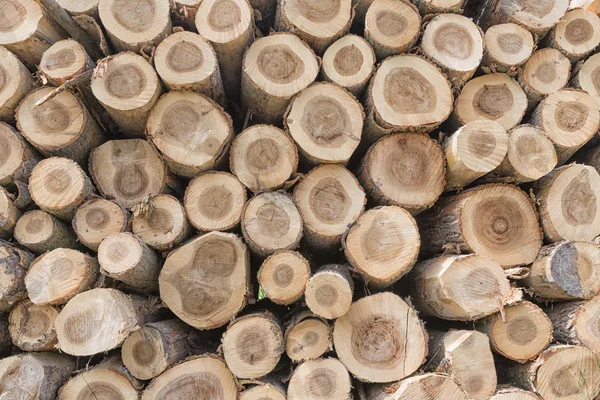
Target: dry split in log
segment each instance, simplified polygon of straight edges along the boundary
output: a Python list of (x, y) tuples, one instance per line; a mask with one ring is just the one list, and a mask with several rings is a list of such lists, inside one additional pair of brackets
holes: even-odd
[(295, 302), (301, 298), (304, 294), (307, 282), (310, 275), (310, 263), (299, 253), (294, 251), (282, 250), (274, 253), (265, 260), (258, 271), (257, 279), (260, 286), (271, 301), (277, 304), (287, 305)]
[(350, 375), (344, 366), (338, 359), (332, 358), (322, 358), (324, 359), (309, 360), (299, 365), (294, 371), (290, 378), (288, 389), (288, 399), (293, 400), (346, 399), (352, 399), (351, 391), (352, 389)]
[(534, 39), (531, 33), (521, 25), (513, 23), (509, 23), (491, 26), (484, 34), (485, 44), (485, 49), (482, 61), (482, 67), (488, 68), (492, 72), (501, 72), (505, 73), (514, 70), (524, 64), (531, 55), (535, 47)]
[(72, 226), (80, 242), (93, 251), (97, 251), (100, 244), (106, 237), (112, 234), (125, 231), (129, 225), (129, 212), (123, 207), (112, 201), (101, 198), (92, 198), (79, 206), (75, 212), (72, 221)]
[[(396, 399), (425, 399), (429, 398), (434, 399), (463, 400), (467, 400), (468, 396), (455, 379), (447, 375), (438, 373), (427, 373), (425, 374), (420, 374), (388, 384), (380, 384), (370, 385), (367, 391), (367, 400), (387, 400), (391, 398)], [(505, 400), (517, 400), (515, 399), (502, 399)]]
[(331, 327), (327, 321), (307, 311), (301, 311), (292, 317), (286, 325), (284, 338), (286, 355), (294, 362), (300, 362), (321, 357), (332, 349), (332, 334)]
[(0, 47), (0, 80), (0, 121), (12, 121), (14, 118), (14, 113), (16, 108), (19, 103), (34, 87), (34, 81), (30, 73), (17, 56), (4, 48)]
[(19, 243), (19, 244), (33, 252), (39, 254), (59, 248), (66, 248), (77, 249), (81, 247), (77, 242), (77, 238), (74, 233), (68, 225), (51, 214), (40, 210), (33, 210), (23, 214), (15, 226), (14, 237)]
[(67, 81), (76, 77), (87, 70), (94, 68), (95, 64), (92, 59), (88, 56), (83, 46), (73, 39), (58, 41), (43, 54), (40, 64), (40, 70), (44, 78), (54, 86), (58, 86), (62, 85)]

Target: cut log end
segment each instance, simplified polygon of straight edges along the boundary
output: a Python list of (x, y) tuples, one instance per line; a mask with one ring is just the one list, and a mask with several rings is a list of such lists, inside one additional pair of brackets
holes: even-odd
[(94, 66), (94, 64), (87, 54), (83, 46), (73, 39), (67, 39), (56, 43), (44, 52), (39, 68), (43, 75), (52, 84), (58, 86), (63, 84), (68, 80), (73, 78)]
[(92, 250), (97, 251), (100, 244), (106, 237), (112, 234), (125, 231), (129, 223), (129, 212), (115, 202), (100, 198), (95, 198), (85, 202), (77, 208), (72, 221), (72, 225), (79, 241)]
[(455, 379), (447, 375), (438, 373), (428, 373), (417, 375), (388, 384), (378, 384), (370, 385), (367, 390), (367, 400), (386, 400), (393, 396), (392, 398), (425, 399), (429, 397), (435, 399), (462, 400), (467, 400), (468, 396)]
[(289, 358), (294, 362), (299, 362), (318, 358), (327, 352), (332, 348), (332, 331), (330, 326), (326, 320), (320, 318), (309, 312), (302, 312), (293, 317), (286, 329), (284, 338), (285, 342), (285, 351)]
[(534, 39), (531, 33), (526, 29), (520, 25), (513, 23), (507, 23), (491, 26), (485, 33), (485, 54), (482, 63), (494, 72), (507, 72), (511, 69), (523, 65), (531, 55), (534, 49)]
[(46, 351), (54, 350), (57, 341), (57, 337), (55, 327), (55, 321), (59, 313), (57, 309), (49, 305), (36, 305), (27, 299), (19, 303), (11, 312), (9, 318), (9, 331), (13, 343), (22, 350), (31, 352)]
[(15, 110), (20, 102), (34, 87), (34, 81), (29, 71), (16, 55), (7, 50), (3, 46), (0, 49), (0, 76), (0, 121), (13, 121)]
[(14, 237), (24, 247), (38, 254), (53, 250), (60, 247), (76, 249), (82, 247), (77, 243), (77, 239), (68, 225), (54, 217), (53, 215), (40, 210), (33, 210), (22, 215), (15, 226)]
[(520, 74), (519, 78), (527, 93), (532, 104), (535, 105), (542, 97), (555, 92), (565, 87), (569, 80), (571, 67), (570, 61), (562, 54), (558, 50), (550, 48), (546, 48), (535, 51), (528, 60)]
[(0, 184), (5, 186), (16, 181), (20, 181), (27, 183), (32, 170), (39, 161), (40, 157), (23, 138), (18, 131), (11, 126), (3, 122), (0, 122)]
[(138, 392), (126, 376), (114, 370), (106, 368), (97, 367), (90, 370), (84, 371), (68, 381), (59, 391), (59, 398), (66, 400), (96, 400), (107, 399), (134, 400), (138, 399)]
[(239, 395), (240, 400), (287, 400), (287, 395), (285, 390), (277, 386), (267, 383), (255, 385), (242, 391)]
[(600, 38), (597, 33), (600, 28), (600, 17), (593, 12), (582, 9), (574, 9), (565, 14), (547, 37), (547, 44), (559, 50), (571, 61), (576, 61), (584, 57), (600, 44)]
[(274, 303), (285, 305), (293, 303), (301, 298), (304, 294), (306, 286), (310, 273), (310, 266), (308, 261), (299, 253), (293, 251), (284, 250), (275, 252), (264, 261), (258, 273), (258, 282), (268, 298)]
[(310, 310), (316, 315), (326, 319), (335, 319), (340, 317), (347, 313), (351, 306), (354, 289), (354, 283), (348, 267), (343, 265), (331, 264), (322, 267), (310, 278), (306, 286), (305, 297), (306, 302)]
[(596, 98), (596, 99), (600, 104), (600, 84), (598, 83), (600, 80), (600, 55), (594, 54), (585, 60), (579, 71), (571, 83), (572, 83), (574, 87), (578, 87)]
[(201, 3), (196, 14), (195, 21), (198, 32), (201, 36), (215, 43), (222, 44), (233, 43), (241, 37), (246, 35), (253, 23), (253, 18), (252, 9), (246, 1), (238, 0), (210, 0)]
[(338, 359), (332, 358), (322, 358), (324, 359), (311, 360), (304, 362), (296, 368), (291, 376), (288, 389), (288, 399), (293, 400), (314, 400), (326, 398), (345, 400), (352, 398), (351, 392), (352, 388), (351, 383), (350, 376), (344, 366)]
[(153, 248), (161, 251), (170, 249), (182, 243), (189, 235), (191, 228), (186, 216), (184, 207), (175, 197), (165, 194), (161, 194), (151, 198), (152, 210), (148, 215), (134, 215), (132, 221), (132, 229), (133, 233), (149, 246)]
[(556, 303), (546, 311), (554, 327), (554, 334), (555, 338), (558, 342), (575, 344), (587, 347), (596, 352), (600, 351), (600, 297), (595, 297), (590, 300), (582, 302), (581, 301)]
[(99, 0), (56, 0), (57, 3), (66, 11), (73, 16), (84, 14), (92, 16), (98, 16), (98, 6)]
[(514, 22), (533, 32), (537, 40), (542, 37), (554, 26), (559, 22), (566, 12), (569, 5), (569, 0), (550, 0), (542, 4), (534, 0), (524, 0), (517, 3), (507, 0), (501, 0), (498, 4), (498, 10), (488, 19), (487, 23), (492, 24), (510, 22)]

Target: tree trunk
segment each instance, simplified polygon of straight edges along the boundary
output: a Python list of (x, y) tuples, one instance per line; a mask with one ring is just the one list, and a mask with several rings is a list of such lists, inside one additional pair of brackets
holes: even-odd
[(570, 82), (570, 86), (585, 91), (594, 97), (600, 105), (600, 84), (598, 84), (596, 78), (600, 72), (600, 55), (594, 54), (588, 58), (582, 63), (581, 67), (577, 72), (574, 68), (574, 75)]
[(28, 143), (15, 128), (3, 122), (0, 122), (0, 147), (1, 151), (0, 158), (0, 185), (6, 186), (18, 181), (25, 183), (29, 183), (29, 177), (33, 168), (40, 161), (41, 157)]
[(55, 0), (69, 15), (73, 16), (84, 15), (88, 15), (96, 19), (100, 18), (99, 17), (98, 12), (98, 6), (99, 0)]
[(286, 324), (284, 338), (286, 354), (293, 362), (301, 362), (321, 357), (333, 348), (332, 339), (332, 328), (327, 320), (321, 318), (306, 310), (296, 313)]
[(534, 52), (527, 61), (523, 68), (519, 70), (518, 80), (527, 96), (529, 103), (529, 109), (533, 109), (546, 96), (560, 90), (566, 86), (570, 77), (571, 64), (567, 58), (556, 49), (548, 48), (544, 48)]
[(59, 248), (81, 249), (83, 247), (77, 242), (77, 238), (69, 225), (50, 214), (40, 210), (34, 210), (25, 213), (17, 222), (14, 233), (14, 237), (22, 246), (35, 253), (39, 254)]
[(55, 327), (55, 320), (60, 312), (56, 308), (50, 305), (37, 305), (33, 303), (27, 298), (14, 307), (9, 316), (9, 332), (13, 343), (22, 350), (30, 352), (48, 351), (52, 351), (57, 343), (57, 339)]
[(35, 257), (32, 253), (21, 249), (5, 241), (0, 240), (0, 312), (7, 313), (19, 302), (27, 297), (27, 290), (24, 279), (28, 269)]
[(8, 239), (13, 235), (15, 227), (22, 214), (20, 210), (15, 206), (12, 196), (8, 193), (4, 187), (0, 187), (0, 239)]
[(323, 266), (314, 274), (309, 279), (306, 287), (305, 296), (305, 300), (310, 310), (316, 315), (322, 318), (329, 319), (336, 319), (346, 314), (352, 305), (352, 300), (354, 292), (354, 282), (351, 275), (349, 267), (344, 265), (332, 264), (328, 264)]
[(535, 44), (532, 34), (522, 26), (514, 23), (507, 23), (498, 25), (492, 26), (486, 31), (484, 36), (485, 42), (484, 54), (481, 65), (483, 69), (495, 73), (508, 73), (512, 75), (516, 73), (518, 68), (526, 62), (534, 50)]
[(79, 241), (84, 245), (97, 253), (100, 244), (106, 237), (112, 234), (126, 231), (129, 227), (130, 215), (129, 211), (116, 203), (102, 198), (92, 198), (78, 207), (73, 217), (72, 225)]
[(454, 378), (443, 374), (433, 373), (427, 373), (423, 374), (419, 374), (388, 384), (376, 384), (368, 386), (366, 400), (381, 400), (410, 398), (419, 399), (426, 399), (465, 400), (469, 399), (466, 393)]
[(554, 338), (557, 342), (587, 347), (596, 352), (600, 351), (600, 331), (599, 327), (600, 315), (600, 297), (595, 297), (586, 301), (577, 301), (554, 303), (550, 307), (545, 310), (552, 323), (554, 330)]
[(288, 400), (306, 400), (331, 399), (348, 400), (352, 399), (352, 385), (351, 378), (347, 370), (341, 362), (335, 358), (321, 358), (307, 361), (299, 365), (293, 372), (290, 378), (287, 395)]
[(14, 120), (14, 114), (19, 102), (35, 87), (35, 81), (25, 66), (15, 55), (4, 48), (0, 46), (0, 65), (3, 65), (0, 69), (0, 82), (3, 82), (0, 88), (0, 96), (2, 99), (0, 102), (0, 121), (6, 121), (12, 123)]
[(54, 86), (60, 86), (84, 72), (95, 67), (95, 63), (86, 52), (82, 45), (72, 39), (68, 39), (56, 43), (45, 52), (41, 60), (39, 68), (44, 79)]
[(309, 262), (298, 252), (286, 250), (276, 252), (267, 258), (262, 264), (258, 272), (257, 279), (260, 286), (269, 300), (276, 304), (285, 305), (290, 305), (299, 300), (303, 297), (311, 271)]
[(600, 25), (600, 17), (593, 12), (582, 9), (575, 9), (566, 13), (543, 41), (544, 47), (552, 47), (562, 52), (571, 62), (575, 62), (584, 58), (600, 44), (600, 37), (596, 31)]

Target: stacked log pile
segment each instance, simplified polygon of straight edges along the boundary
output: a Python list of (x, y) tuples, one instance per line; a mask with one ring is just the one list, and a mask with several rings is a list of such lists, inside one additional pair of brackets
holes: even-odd
[(596, 400), (600, 395), (600, 0), (0, 0), (0, 400), (165, 400), (169, 399), (260, 400)]

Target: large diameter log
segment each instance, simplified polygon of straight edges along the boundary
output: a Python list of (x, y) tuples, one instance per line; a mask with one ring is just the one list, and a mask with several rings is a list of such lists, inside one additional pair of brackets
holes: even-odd
[(319, 358), (327, 352), (331, 350), (333, 346), (332, 341), (332, 328), (327, 321), (307, 311), (301, 311), (295, 315), (287, 322), (284, 337), (285, 347), (285, 351), (288, 357), (294, 362), (299, 362)]
[(98, 6), (99, 0), (55, 0), (68, 14), (72, 16), (76, 16), (84, 14), (97, 18), (98, 16)]
[(597, 32), (600, 27), (600, 17), (593, 12), (582, 9), (574, 9), (566, 13), (548, 35), (544, 39), (544, 46), (555, 48), (562, 52), (571, 62), (575, 62), (584, 58), (600, 44), (600, 36)]
[(33, 303), (27, 298), (14, 307), (9, 316), (9, 331), (13, 343), (22, 350), (33, 352), (54, 350), (57, 340), (55, 325), (55, 320), (60, 312), (56, 308), (50, 305), (37, 305)]
[(505, 268), (512, 266), (528, 264), (534, 261), (542, 244), (542, 233), (538, 224), (538, 215), (531, 199), (527, 194), (515, 186), (502, 184), (479, 186), (443, 199), (418, 220), (422, 243), (422, 251), (426, 254), (439, 254), (446, 250), (459, 250), (463, 253), (472, 252), (493, 259)]
[(325, 164), (312, 169), (294, 189), (294, 199), (303, 218), (305, 239), (309, 245), (317, 249), (335, 249), (340, 245), (342, 236), (347, 230), (349, 225), (355, 222), (363, 212), (366, 202), (366, 197), (364, 191), (353, 174), (344, 167), (334, 164)]
[(149, 115), (146, 128), (146, 134), (162, 154), (170, 169), (176, 174), (191, 178), (196, 176), (201, 172), (222, 166), (225, 161), (233, 136), (232, 120), (219, 105), (204, 95), (190, 92), (169, 92), (161, 97), (152, 109)]
[(30, 265), (36, 257), (33, 254), (0, 239), (0, 312), (7, 313), (19, 302), (27, 297), (27, 290), (24, 279)]
[(340, 163), (346, 165), (359, 144), (362, 134), (364, 115), (362, 106), (352, 95), (342, 88), (330, 83), (318, 82), (303, 90), (292, 99), (284, 117), (284, 126), (298, 146), (300, 153), (310, 166), (325, 163)]
[(586, 347), (596, 352), (600, 351), (600, 297), (595, 297), (587, 301), (577, 301), (554, 303), (550, 307), (545, 310), (552, 323), (554, 330), (554, 339), (558, 342), (568, 344), (572, 344)]
[(416, 265), (410, 275), (412, 283), (412, 299), (416, 307), (422, 315), (433, 316), (447, 320), (471, 321), (476, 320), (499, 311), (503, 306), (514, 304), (521, 300), (522, 294), (520, 290), (512, 287), (500, 265), (494, 260), (482, 256), (474, 255), (448, 255), (421, 262)]
[(175, 399), (198, 398), (230, 400), (236, 400), (239, 391), (236, 379), (223, 361), (214, 355), (203, 355), (192, 358), (169, 369), (156, 378), (147, 386), (142, 395), (141, 400), (155, 400), (164, 399), (172, 396)]
[(492, 72), (515, 72), (517, 68), (524, 64), (531, 55), (535, 45), (532, 33), (522, 26), (515, 23), (507, 23), (489, 27), (485, 33), (484, 37), (485, 43), (484, 55), (482, 61), (482, 68), (486, 68)]
[(31, 172), (35, 165), (40, 161), (41, 157), (28, 143), (15, 128), (3, 122), (0, 122), (0, 185), (6, 186), (17, 181), (28, 183)]
[(342, 363), (337, 358), (321, 358), (323, 359), (310, 360), (301, 364), (295, 369), (290, 378), (287, 395), (288, 400), (314, 400), (327, 399), (348, 400), (352, 399), (352, 388), (350, 375)]
[(513, 387), (504, 387), (499, 389), (496, 394), (488, 400), (540, 400), (539, 396), (532, 392)]
[(75, 212), (72, 222), (72, 226), (80, 242), (90, 249), (97, 252), (99, 244), (109, 235), (127, 230), (129, 225), (129, 212), (123, 207), (112, 201), (101, 198), (93, 198), (80, 205)]
[(200, 175), (191, 181), (185, 192), (184, 203), (186, 214), (192, 226), (201, 232), (216, 231), (224, 231), (232, 229), (240, 223), (244, 206), (247, 200), (247, 194), (246, 189), (238, 179), (230, 173), (219, 171), (210, 171)]
[(523, 68), (520, 69), (518, 79), (523, 89), (527, 95), (531, 108), (535, 107), (544, 97), (565, 87), (569, 81), (571, 68), (571, 64), (567, 58), (558, 50), (551, 48), (544, 48), (534, 52), (528, 60)]
[(418, 317), (416, 311), (398, 296), (389, 292), (383, 292), (374, 295), (365, 297), (352, 304), (350, 311), (336, 321), (334, 326), (333, 337), (335, 348), (339, 359), (354, 376), (361, 381), (385, 383), (398, 380), (410, 375), (419, 368), (424, 361), (427, 354), (427, 335), (422, 322)]
[(242, 239), (235, 234), (216, 232), (211, 232), (188, 242), (172, 252), (167, 256), (159, 277), (160, 294), (163, 301), (180, 319), (200, 330), (213, 329), (224, 325), (245, 306), (249, 292), (250, 266), (249, 253)]
[(28, 142), (33, 146), (43, 155), (47, 157), (54, 156), (70, 158), (81, 165), (85, 165), (91, 150), (106, 141), (106, 135), (99, 126), (81, 100), (69, 91), (64, 91), (40, 105), (36, 105), (37, 101), (52, 92), (55, 88), (49, 87), (42, 87), (27, 95), (16, 110), (17, 127)]
[(437, 373), (420, 374), (388, 384), (373, 384), (368, 386), (366, 400), (410, 399), (425, 399), (466, 400), (469, 398), (466, 393), (457, 382), (455, 379), (448, 375)]
[(166, 87), (170, 90), (191, 90), (206, 95), (225, 108), (226, 102), (220, 70), (216, 54), (209, 42), (201, 36), (192, 32), (181, 31), (168, 36), (156, 49), (154, 57), (154, 63), (156, 70)]
[(504, 23), (511, 22), (521, 25), (532, 32), (536, 40), (544, 37), (547, 32), (561, 20), (567, 10), (569, 4), (569, 0), (549, 0), (542, 4), (535, 0), (526, 0), (518, 2), (511, 0), (499, 0), (494, 4), (489, 17), (485, 22), (488, 27)]
[(86, 52), (83, 46), (73, 39), (68, 39), (57, 42), (44, 52), (40, 64), (39, 68), (43, 77), (54, 86), (58, 86), (62, 85), (67, 81), (74, 78), (84, 72), (95, 67), (95, 63)]
[(145, 140), (136, 139), (110, 141), (94, 149), (90, 154), (89, 163), (90, 174), (102, 195), (112, 199), (121, 206), (131, 209), (149, 196), (153, 196), (162, 192), (165, 188), (167, 176), (167, 168), (160, 156), (153, 146)]
[(492, 350), (506, 358), (522, 363), (529, 361), (537, 357), (549, 344), (552, 339), (552, 324), (544, 311), (533, 303), (524, 301), (517, 304), (506, 307), (500, 312), (487, 317), (477, 322), (476, 329), (488, 335)]
[(4, 187), (0, 187), (0, 239), (8, 239), (13, 235), (16, 224), (22, 215), (22, 213), (15, 204), (13, 198)]
[(258, 283), (265, 293), (266, 297), (276, 304), (286, 305), (294, 303), (304, 295), (306, 285), (310, 275), (310, 264), (300, 253), (288, 250), (282, 250), (276, 252), (267, 258), (262, 264), (258, 272), (257, 277)]
[(0, 65), (3, 65), (0, 69), (0, 121), (7, 121), (12, 122), (14, 119), (14, 113), (19, 103), (33, 88), (35, 83), (29, 71), (15, 55), (3, 47), (0, 47)]
[(19, 244), (33, 252), (39, 254), (59, 248), (59, 247), (77, 249), (82, 247), (77, 242), (77, 238), (69, 225), (49, 213), (39, 210), (35, 210), (24, 213), (15, 226), (14, 236)]
[[(125, 52), (99, 62), (100, 71), (91, 79), (91, 89), (96, 98), (112, 118), (122, 132), (131, 136), (144, 136), (148, 115), (152, 107), (162, 93), (162, 85), (154, 69), (142, 56), (129, 52)], [(139, 4), (151, 5), (153, 0)], [(117, 0), (125, 4), (130, 4), (122, 0)]]
[(593, 96), (600, 105), (600, 85), (599, 81), (600, 71), (600, 55), (594, 54), (585, 60), (578, 71), (572, 79), (570, 83), (570, 86), (583, 90)]
[(549, 242), (557, 242), (563, 240), (592, 240), (600, 234), (600, 175), (593, 167), (577, 164), (571, 164), (555, 169), (536, 183), (535, 190), (540, 217), (545, 239)]
[(417, 225), (410, 213), (401, 207), (393, 206), (383, 206), (366, 211), (350, 228), (342, 243), (345, 255), (353, 270), (361, 274), (368, 285), (372, 287), (381, 288), (389, 287), (410, 271), (417, 259), (420, 247), (420, 238)]
[(488, 337), (480, 332), (469, 330), (451, 330), (447, 332), (429, 330), (429, 357), (427, 368), (433, 371), (447, 374), (453, 377), (465, 391), (470, 399), (479, 400), (487, 399), (496, 392), (497, 384), (496, 371)]
[(350, 270), (346, 265), (329, 264), (323, 266), (311, 276), (307, 283), (305, 294), (305, 301), (310, 310), (316, 315), (322, 318), (329, 319), (336, 319), (346, 314), (352, 305), (352, 300), (354, 292), (354, 282), (351, 275)]
[(371, 199), (378, 205), (394, 205), (403, 207), (415, 215), (431, 207), (443, 192), (445, 185), (445, 157), (441, 146), (434, 140), (426, 135), (418, 133), (402, 133), (384, 136), (373, 145), (364, 156), (357, 175), (359, 180)]
[(292, 97), (296, 94), (310, 85), (316, 78), (319, 71), (319, 63), (313, 52), (305, 42), (293, 34), (287, 33), (280, 33), (256, 40), (245, 53), (242, 66), (241, 103), (246, 110), (251, 113), (254, 119), (264, 123), (279, 123)]

